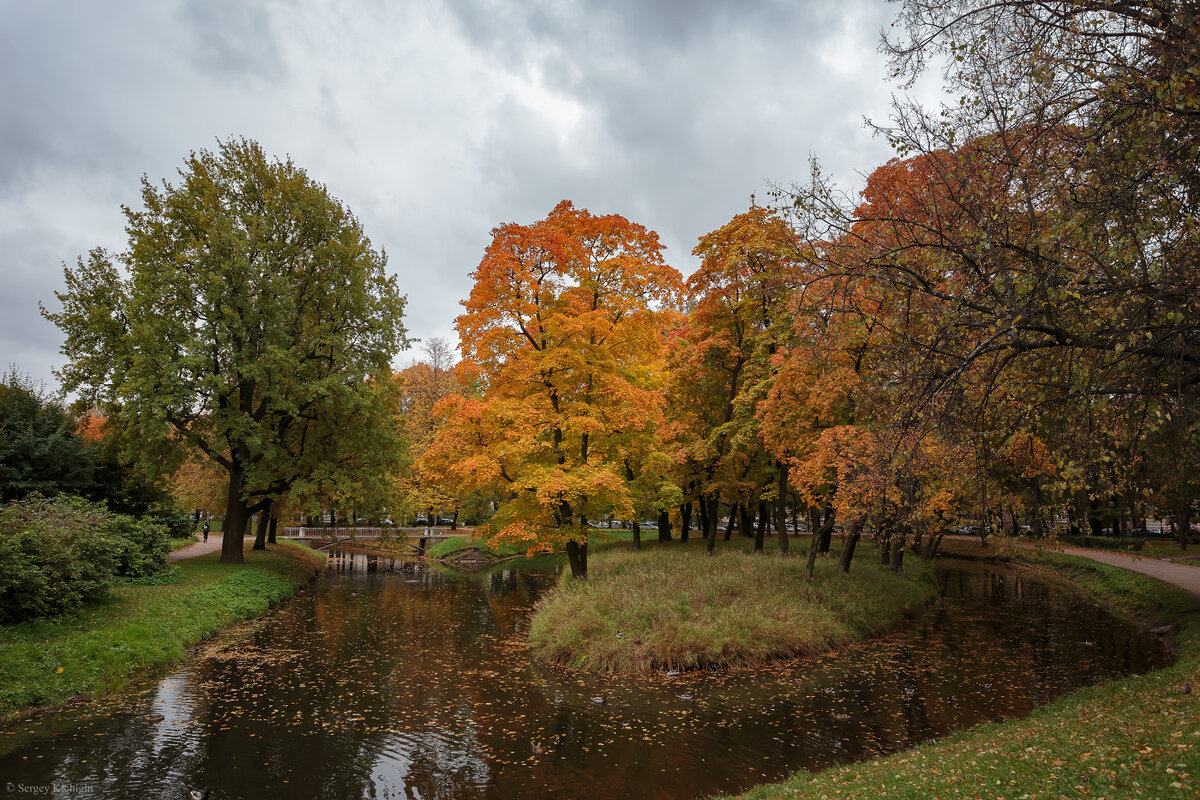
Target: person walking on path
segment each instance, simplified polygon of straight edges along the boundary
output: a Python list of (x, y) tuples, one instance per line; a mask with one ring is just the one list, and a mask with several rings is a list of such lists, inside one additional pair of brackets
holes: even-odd
[(210, 530), (210, 525), (207, 520), (202, 524), (203, 540), (206, 544), (207, 543)]
[(219, 532), (214, 532), (210, 541), (198, 541), (174, 551), (168, 555), (168, 563), (174, 563), (183, 560), (193, 558), (221, 550), (223, 535)]

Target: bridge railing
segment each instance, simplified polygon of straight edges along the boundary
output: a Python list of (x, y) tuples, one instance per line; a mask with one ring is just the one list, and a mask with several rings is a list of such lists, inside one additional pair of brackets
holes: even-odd
[(384, 535), (396, 536), (455, 535), (469, 535), (473, 529), (462, 528), (452, 531), (447, 528), (419, 527), (342, 526), (285, 526), (280, 534), (286, 537), (325, 538), (347, 539), (352, 538), (378, 538)]

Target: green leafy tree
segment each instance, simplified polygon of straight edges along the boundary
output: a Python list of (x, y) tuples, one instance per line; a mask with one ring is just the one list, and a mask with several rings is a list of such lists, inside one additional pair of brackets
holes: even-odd
[[(192, 152), (179, 171), (180, 183), (157, 186), (143, 178), (142, 209), (125, 208), (128, 250), (114, 257), (99, 249), (65, 272), (67, 290), (58, 294), (63, 310), (45, 313), (67, 335), (62, 349), (69, 361), (59, 374), (66, 390), (79, 392), (83, 403), (108, 410), (109, 421), (128, 433), (125, 457), (145, 476), (172, 472), (191, 451), (198, 450), (225, 472), (229, 481), (224, 528), (229, 535), (244, 530), (247, 519), (311, 474), (331, 452), (359, 451), (366, 456), (348, 463), (346, 469), (371, 469), (395, 456), (399, 445), (393, 418), (375, 411), (389, 406), (379, 396), (391, 391), (390, 358), (408, 343), (402, 320), (405, 301), (354, 215), (290, 160), (270, 160), (257, 142), (230, 138), (213, 151)], [(242, 563), (242, 537), (225, 535), (221, 559), (227, 563)]]
[(28, 378), (11, 369), (0, 384), (0, 501), (7, 502), (36, 493), (46, 496), (89, 493), (98, 486), (95, 477), (97, 462), (95, 448), (78, 435), (75, 421), (61, 405), (43, 396)]

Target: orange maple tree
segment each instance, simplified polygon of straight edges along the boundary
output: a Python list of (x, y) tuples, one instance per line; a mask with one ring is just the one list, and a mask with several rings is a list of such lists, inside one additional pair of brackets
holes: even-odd
[(492, 241), (473, 275), (474, 287), (456, 324), (466, 365), (477, 372), (485, 389), (479, 398), (447, 397), (437, 408), (445, 423), (420, 464), (468, 487), (492, 489), (506, 498), (487, 527), (494, 539), (525, 544), (532, 550), (565, 546), (574, 576), (587, 577), (588, 517), (612, 513), (628, 517), (635, 511), (630, 465), (644, 461), (636, 451), (661, 424), (663, 407), (657, 358), (661, 343), (657, 318), (678, 300), (682, 286), (680, 274), (664, 262), (657, 234), (618, 215), (596, 216), (564, 200), (544, 219), (529, 225), (505, 224), (494, 229)]
[[(714, 551), (719, 507), (723, 499), (732, 508), (758, 506), (765, 519), (767, 496), (774, 496), (781, 553), (788, 550), (782, 509), (786, 498), (786, 465), (764, 452), (749, 397), (765, 392), (776, 370), (771, 358), (790, 328), (788, 298), (798, 279), (800, 250), (788, 224), (774, 212), (755, 206), (700, 239), (693, 253), (702, 259), (700, 268), (688, 279), (687, 289), (694, 308), (685, 326), (681, 327), (673, 345), (671, 397), (676, 410), (673, 437), (676, 442), (680, 481), (699, 505), (709, 553)], [(755, 547), (762, 549), (762, 537), (757, 538)]]

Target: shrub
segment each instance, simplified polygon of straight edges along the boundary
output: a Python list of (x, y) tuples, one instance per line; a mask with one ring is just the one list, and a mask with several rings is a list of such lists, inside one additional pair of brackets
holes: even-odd
[(75, 610), (85, 602), (105, 596), (117, 567), (116, 558), (104, 534), (108, 516), (103, 508), (78, 499), (64, 498), (48, 499), (35, 496), (0, 509), (0, 623), (6, 624)]
[(174, 501), (167, 500), (151, 503), (143, 518), (165, 526), (168, 538), (175, 539), (184, 539), (191, 538), (195, 529), (195, 519)]
[(140, 519), (125, 515), (111, 515), (104, 525), (104, 534), (115, 558), (115, 570), (117, 575), (128, 577), (147, 577), (166, 568), (170, 544), (167, 527), (149, 516)]

